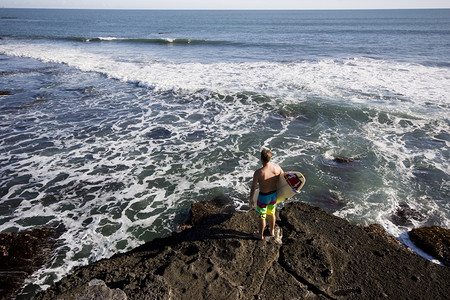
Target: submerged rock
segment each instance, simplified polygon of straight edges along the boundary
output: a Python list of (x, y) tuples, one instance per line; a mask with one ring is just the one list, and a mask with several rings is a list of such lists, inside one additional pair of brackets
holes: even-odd
[(449, 280), (450, 268), (442, 267), (389, 242), (385, 238), (367, 232), (363, 229), (317, 208), (297, 201), (286, 205), (278, 214), (277, 227), (283, 232), (281, 244), (275, 238), (265, 237), (263, 241), (252, 239), (252, 232), (257, 228), (258, 216), (254, 210), (247, 213), (221, 214), (204, 215), (193, 227), (165, 238), (156, 239), (129, 252), (82, 267), (76, 268), (73, 273), (43, 292), (37, 295), (36, 299), (55, 299), (59, 295), (68, 294), (86, 285), (94, 278), (104, 281), (108, 288), (122, 290), (129, 299), (348, 299), (376, 299), (380, 298), (395, 299), (446, 299), (450, 292)]
[(339, 197), (340, 196), (332, 193), (324, 193), (322, 194), (318, 194), (313, 197), (314, 201), (314, 203), (317, 203), (319, 207), (323, 208), (326, 212), (332, 213), (337, 211), (341, 209), (345, 206), (345, 201)]
[(47, 228), (42, 228), (16, 233), (9, 232), (0, 234), (0, 299), (7, 299), (13, 295), (22, 285), (25, 279), (39, 267), (46, 263), (50, 257), (51, 251), (54, 245), (54, 238), (55, 233), (53, 229)]
[(441, 261), (445, 266), (450, 266), (450, 230), (436, 226), (432, 226), (430, 227), (425, 227), (413, 229), (409, 232), (409, 236), (416, 246), (420, 248), (424, 251)]

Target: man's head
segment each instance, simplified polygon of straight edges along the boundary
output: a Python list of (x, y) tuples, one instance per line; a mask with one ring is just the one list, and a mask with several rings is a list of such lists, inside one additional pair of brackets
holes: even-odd
[(267, 149), (263, 149), (261, 152), (261, 160), (263, 164), (268, 164), (266, 163), (270, 162), (272, 155), (271, 151)]

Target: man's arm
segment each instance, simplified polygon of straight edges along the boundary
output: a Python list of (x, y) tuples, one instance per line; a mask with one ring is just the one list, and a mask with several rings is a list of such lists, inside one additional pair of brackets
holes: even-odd
[(255, 173), (254, 171), (253, 179), (251, 187), (249, 202), (249, 207), (252, 208), (253, 206), (253, 202), (252, 200), (256, 189), (258, 184), (258, 177), (257, 173), (259, 171), (256, 171)]

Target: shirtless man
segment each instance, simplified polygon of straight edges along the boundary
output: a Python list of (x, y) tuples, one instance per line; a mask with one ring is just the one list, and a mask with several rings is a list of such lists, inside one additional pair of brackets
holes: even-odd
[(255, 171), (251, 188), (249, 206), (253, 208), (252, 198), (259, 183), (259, 192), (256, 209), (260, 218), (258, 225), (258, 232), (253, 233), (254, 238), (262, 240), (265, 239), (263, 235), (266, 224), (266, 215), (269, 215), (269, 228), (270, 236), (274, 236), (275, 222), (276, 218), (275, 215), (275, 211), (277, 195), (277, 184), (280, 174), (284, 172), (279, 165), (270, 162), (272, 154), (269, 149), (263, 149), (261, 152), (261, 162), (263, 167)]

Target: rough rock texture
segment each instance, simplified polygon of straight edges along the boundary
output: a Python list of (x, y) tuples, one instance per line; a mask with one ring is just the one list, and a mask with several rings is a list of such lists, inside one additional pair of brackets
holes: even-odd
[(420, 248), (424, 251), (436, 258), (440, 260), (445, 266), (450, 266), (450, 230), (435, 226), (430, 227), (426, 227), (418, 228), (414, 229), (409, 232), (410, 239)]
[(195, 226), (166, 238), (156, 239), (132, 251), (76, 269), (73, 274), (63, 279), (47, 290), (37, 295), (35, 299), (58, 299), (58, 295), (74, 293), (93, 279), (103, 280), (110, 289), (121, 289), (129, 299), (380, 299), (446, 299), (450, 292), (448, 281), (450, 277), (450, 268), (434, 264), (388, 241), (383, 237), (366, 231), (320, 209), (297, 202), (287, 205), (278, 215), (278, 238), (266, 238), (262, 242), (251, 238), (251, 233), (255, 230), (257, 222), (257, 212), (207, 215), (197, 222)]
[(191, 206), (188, 219), (186, 224), (192, 226), (194, 225), (206, 216), (216, 214), (228, 214), (236, 212), (233, 205), (232, 206), (232, 201), (228, 198), (224, 196), (219, 196), (209, 201), (206, 201), (194, 203)]
[(115, 300), (127, 300), (126, 294), (122, 290), (118, 289), (111, 289), (107, 287), (104, 281), (97, 279), (93, 279), (88, 283), (76, 288), (58, 296), (58, 299), (63, 300), (96, 300), (100, 299)]
[(379, 224), (372, 224), (368, 226), (364, 226), (363, 229), (370, 234), (378, 236), (383, 238), (394, 246), (399, 247), (405, 250), (413, 252), (409, 248), (405, 248), (405, 246), (400, 243), (396, 238), (386, 232), (384, 228)]
[(53, 237), (55, 233), (53, 229), (45, 228), (36, 229), (17, 233), (4, 233), (0, 234), (0, 299), (6, 299), (13, 295), (22, 285), (24, 281), (29, 275), (33, 273), (36, 268), (46, 263), (50, 256), (51, 250), (54, 244)]

